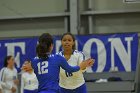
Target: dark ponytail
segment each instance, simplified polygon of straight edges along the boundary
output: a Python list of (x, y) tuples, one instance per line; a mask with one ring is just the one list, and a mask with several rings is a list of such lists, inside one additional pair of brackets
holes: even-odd
[(9, 61), (12, 57), (11, 54), (10, 56), (6, 56), (4, 60), (4, 67), (7, 67), (8, 63), (8, 59)]
[(53, 40), (52, 36), (48, 33), (46, 33), (42, 34), (39, 38), (39, 43), (36, 48), (36, 52), (39, 58), (45, 59), (43, 58), (48, 58), (48, 54), (50, 51), (50, 47), (52, 43), (53, 45)]
[(72, 37), (74, 44), (72, 47), (73, 50), (77, 49), (76, 48), (75, 43), (75, 39), (74, 35), (69, 32), (65, 33), (64, 33), (61, 38), (61, 42), (62, 40), (63, 39), (65, 35), (70, 35)]

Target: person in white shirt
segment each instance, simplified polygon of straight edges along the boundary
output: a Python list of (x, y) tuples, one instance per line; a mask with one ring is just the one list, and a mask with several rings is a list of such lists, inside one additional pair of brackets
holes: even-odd
[(15, 63), (14, 60), (13, 56), (7, 56), (5, 59), (4, 63), (4, 67), (1, 69), (0, 76), (1, 84), (2, 88), (2, 92), (5, 93), (17, 93), (17, 86), (19, 82), (19, 80), (17, 78), (17, 71), (14, 66)]
[[(27, 71), (22, 73), (21, 80), (21, 93), (37, 93), (38, 85), (38, 81), (36, 76), (33, 70), (34, 69), (31, 69)], [(28, 61), (25, 61), (23, 65), (27, 65), (32, 62), (29, 61), (31, 60), (26, 60)]]
[[(61, 67), (60, 72), (60, 78), (59, 83), (60, 89), (60, 93), (87, 93), (87, 91), (84, 78), (83, 76), (83, 72), (84, 72), (86, 68), (80, 71), (72, 73), (66, 72)], [(77, 50), (75, 50), (75, 40), (74, 36), (70, 33), (66, 33), (62, 36), (61, 40), (63, 51), (62, 51), (57, 54), (60, 54), (62, 56), (68, 61), (69, 65), (74, 66), (76, 66), (80, 64), (80, 61), (81, 63), (84, 59), (85, 61), (85, 57), (82, 52), (80, 52)]]

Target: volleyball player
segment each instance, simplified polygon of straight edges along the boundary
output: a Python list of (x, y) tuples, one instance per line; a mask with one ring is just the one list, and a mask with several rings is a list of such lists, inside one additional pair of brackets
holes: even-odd
[(19, 82), (17, 78), (17, 71), (14, 66), (15, 63), (14, 60), (13, 56), (7, 56), (5, 59), (4, 64), (4, 68), (2, 68), (0, 76), (0, 78), (2, 86), (3, 90), (2, 88), (3, 93), (16, 93), (17, 91), (17, 86)]
[[(83, 72), (86, 70), (80, 70), (77, 72), (71, 73), (64, 71), (66, 70), (60, 69), (60, 79), (59, 83), (60, 89), (60, 93), (87, 93), (84, 77), (83, 76)], [(62, 35), (61, 40), (63, 51), (59, 52), (60, 55), (64, 57), (67, 61), (69, 65), (73, 66), (77, 66), (78, 65), (84, 60), (85, 60), (85, 57), (83, 53), (77, 50), (75, 50), (75, 39), (74, 35), (73, 35), (70, 33), (66, 33)]]
[[(27, 71), (22, 73), (21, 80), (21, 93), (37, 93), (38, 85), (38, 81), (36, 76), (33, 70), (34, 69), (31, 69)], [(27, 65), (32, 61), (28, 60), (26, 61), (25, 61), (23, 65)]]
[[(49, 34), (42, 34), (39, 38), (39, 45), (38, 43), (36, 50), (37, 54), (38, 58), (37, 56), (33, 61), (32, 59), (32, 66), (39, 82), (39, 84), (38, 93), (59, 93), (59, 82), (58, 84), (59, 79), (59, 75), (60, 67), (61, 67), (67, 71), (68, 72), (75, 72), (85, 68), (88, 66), (92, 66), (94, 62), (93, 63), (93, 59), (89, 59), (85, 61), (81, 62), (82, 63), (78, 66), (73, 66), (73, 67), (68, 65), (67, 61), (63, 57), (59, 55), (55, 55), (51, 54), (53, 47), (53, 39), (51, 35)], [(27, 65), (29, 66), (23, 66), (24, 71), (25, 70), (29, 70), (31, 67), (31, 65)]]

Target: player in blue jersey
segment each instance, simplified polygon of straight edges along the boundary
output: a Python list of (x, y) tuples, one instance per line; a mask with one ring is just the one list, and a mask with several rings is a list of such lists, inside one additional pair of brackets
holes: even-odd
[[(38, 93), (59, 93), (59, 83), (58, 85), (59, 77), (60, 67), (67, 71), (68, 72), (74, 72), (84, 69), (89, 66), (92, 66), (94, 62), (94, 60), (93, 59), (89, 59), (82, 62), (81, 63), (79, 66), (72, 66), (68, 65), (67, 61), (63, 57), (59, 55), (55, 55), (51, 54), (53, 47), (53, 39), (51, 35), (47, 33), (43, 34), (39, 37), (39, 44), (38, 44), (36, 49), (37, 57), (32, 60), (32, 68), (33, 68), (39, 82), (39, 84)], [(25, 70), (29, 70), (31, 67), (31, 65), (27, 65), (22, 68)]]

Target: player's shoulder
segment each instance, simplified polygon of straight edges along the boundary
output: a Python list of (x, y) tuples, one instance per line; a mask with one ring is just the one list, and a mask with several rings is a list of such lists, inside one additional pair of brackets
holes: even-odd
[(53, 57), (59, 58), (63, 58), (61, 54), (62, 53), (57, 53), (53, 55), (55, 56)]
[(6, 66), (5, 68), (4, 66), (1, 70), (1, 72), (3, 72), (7, 70)]
[(39, 61), (41, 59), (37, 56), (33, 58), (31, 58), (31, 62), (32, 66), (36, 65)]
[(73, 53), (73, 55), (83, 55), (84, 53), (82, 51), (74, 50)]
[(31, 63), (39, 61), (41, 59), (37, 56), (31, 59)]
[(61, 56), (63, 56), (63, 51), (60, 51), (56, 53), (56, 55)]
[(64, 59), (64, 56), (63, 51), (61, 51), (55, 54), (58, 58)]
[(31, 59), (31, 64), (34, 60), (35, 61), (39, 60), (39, 57), (37, 56)]
[(15, 68), (14, 67), (14, 72), (18, 73), (17, 72), (17, 69)]
[[(48, 54), (48, 58), (52, 60), (62, 57), (58, 54), (50, 54), (49, 56)], [(34, 57), (32, 60), (32, 64), (33, 62), (37, 62), (41, 60), (43, 60), (38, 57)]]
[(36, 57), (32, 58), (31, 61), (36, 61), (40, 59), (37, 55)]
[(22, 77), (25, 77), (29, 74), (27, 72), (22, 72)]
[[(1, 70), (2, 73), (6, 73), (9, 74), (10, 69), (6, 68), (8, 67), (3, 67)], [(17, 69), (15, 68), (12, 70), (16, 73), (17, 73)]]
[(55, 58), (56, 55), (55, 54), (51, 54), (47, 57), (51, 58)]
[[(74, 50), (73, 53), (74, 56), (80, 56), (85, 54), (82, 52), (82, 51)], [(64, 57), (63, 51), (61, 51), (57, 53), (55, 54), (63, 57)]]
[(53, 60), (53, 62), (57, 62), (58, 63), (62, 61), (63, 59), (64, 61), (64, 57), (60, 56), (62, 55), (57, 54), (53, 54), (49, 56), (49, 60)]
[(31, 77), (31, 76), (32, 75), (27, 72), (22, 72), (21, 76), (22, 78), (26, 78)]

